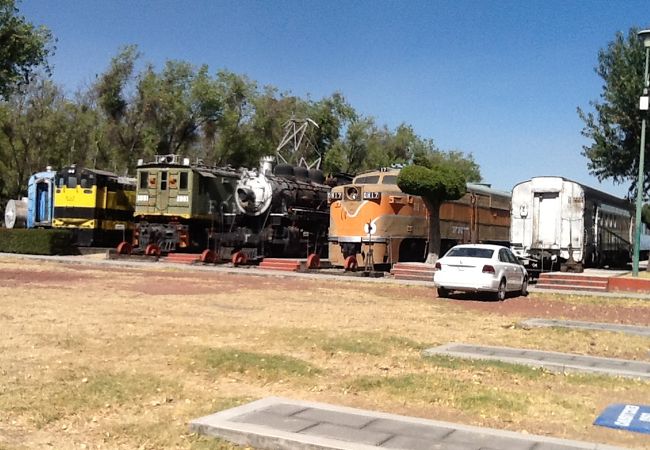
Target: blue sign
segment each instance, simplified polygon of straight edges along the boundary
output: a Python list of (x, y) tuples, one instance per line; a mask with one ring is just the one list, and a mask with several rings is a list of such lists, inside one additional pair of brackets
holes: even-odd
[(594, 425), (602, 426), (636, 432), (650, 434), (650, 406), (646, 405), (615, 404), (607, 407), (595, 421)]

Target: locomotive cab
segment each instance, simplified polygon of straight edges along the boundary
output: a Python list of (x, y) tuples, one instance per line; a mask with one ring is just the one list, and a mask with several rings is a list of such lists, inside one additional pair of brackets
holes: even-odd
[(399, 169), (387, 169), (363, 173), (354, 178), (351, 184), (333, 187), (329, 195), (330, 209), (329, 251), (331, 264), (346, 267), (354, 261), (360, 265), (364, 263), (372, 246), (372, 265), (378, 268), (384, 268), (398, 261), (423, 261), (426, 255), (426, 240), (428, 229), (426, 207), (419, 197), (403, 193), (396, 184)]
[(211, 247), (214, 232), (220, 230), (232, 223), (234, 214), (232, 204), (235, 184), (238, 174), (232, 170), (218, 169), (206, 166), (200, 162), (190, 163), (189, 159), (174, 155), (157, 155), (154, 161), (146, 163), (138, 161), (138, 183), (135, 212), (137, 223), (133, 244), (135, 249), (145, 252), (149, 245), (155, 246), (156, 251), (168, 252), (181, 250), (198, 251)]
[(46, 171), (33, 174), (28, 181), (28, 198), (26, 224), (27, 228), (44, 227), (52, 227), (54, 191), (56, 177), (56, 173), (49, 166)]
[(54, 200), (54, 212), (52, 224), (56, 228), (68, 228), (73, 230), (77, 244), (81, 246), (90, 246), (101, 245), (112, 246), (124, 239), (132, 231), (132, 220), (135, 189), (135, 183), (133, 179), (124, 177), (118, 177), (115, 173), (94, 169), (81, 168), (74, 166), (70, 166), (57, 173)]

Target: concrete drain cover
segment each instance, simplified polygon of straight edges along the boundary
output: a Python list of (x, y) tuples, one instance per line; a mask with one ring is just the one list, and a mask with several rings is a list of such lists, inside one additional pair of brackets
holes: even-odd
[(554, 327), (569, 328), (591, 330), (617, 332), (634, 335), (650, 337), (650, 327), (642, 326), (603, 323), (579, 321), (534, 318), (523, 321), (521, 324), (532, 327)]
[(422, 450), (444, 449), (451, 450), (496, 450), (500, 449), (525, 450), (613, 449), (618, 448), (600, 444), (560, 439), (416, 418), (312, 402), (299, 401), (283, 398), (270, 397), (194, 420), (189, 424), (192, 432), (222, 438), (241, 445), (251, 446), (258, 449), (306, 450), (324, 449), (352, 450), (389, 449)]
[(428, 349), (423, 352), (424, 356), (443, 355), (462, 358), (490, 360), (495, 360), (510, 363), (541, 367), (556, 371), (570, 371), (587, 372), (615, 376), (650, 379), (650, 363), (638, 361), (611, 358), (595, 357), (555, 352), (503, 347), (486, 346), (457, 343), (452, 343), (437, 347)]

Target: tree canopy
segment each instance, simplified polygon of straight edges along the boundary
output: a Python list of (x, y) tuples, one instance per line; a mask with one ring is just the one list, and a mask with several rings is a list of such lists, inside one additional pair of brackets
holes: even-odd
[[(401, 170), (396, 183), (402, 191), (408, 194), (421, 196), (428, 210), (429, 216), (429, 245), (427, 263), (435, 263), (440, 253), (441, 238), (440, 231), (440, 208), (443, 202), (460, 199), (466, 192), (466, 183), (470, 177), (475, 178), (477, 169), (471, 155), (462, 159), (460, 152), (437, 152), (436, 156), (428, 159), (428, 167), (421, 165), (413, 165), (405, 167)], [(464, 161), (463, 165), (458, 163)]]
[[(642, 111), (639, 110), (638, 103), (643, 88), (644, 56), (643, 46), (637, 35), (638, 28), (631, 28), (626, 35), (619, 31), (612, 42), (598, 52), (598, 64), (594, 71), (604, 80), (600, 99), (589, 102), (593, 112), (586, 112), (578, 107), (578, 114), (585, 124), (582, 134), (593, 142), (583, 148), (583, 155), (588, 157), (588, 170), (600, 180), (609, 179), (618, 184), (627, 183), (630, 197), (635, 193), (639, 167), (639, 157)], [(650, 185), (650, 165), (645, 164), (645, 193)], [(645, 149), (646, 154), (649, 145)]]
[(54, 49), (49, 45), (53, 42), (51, 32), (43, 26), (37, 27), (27, 21), (24, 17), (19, 15), (15, 0), (0, 0), (0, 97), (5, 99), (14, 91), (17, 86), (28, 83), (30, 78), (39, 67), (46, 67), (47, 58)]
[(404, 123), (393, 129), (378, 124), (374, 118), (359, 114), (340, 92), (316, 100), (300, 97), (271, 86), (261, 86), (246, 76), (224, 69), (213, 72), (206, 65), (196, 66), (185, 61), (169, 60), (159, 68), (146, 62), (136, 46), (130, 45), (120, 49), (90, 86), (79, 89), (71, 98), (42, 72), (36, 72), (27, 88), (11, 92), (4, 101), (0, 100), (0, 202), (4, 206), (6, 199), (24, 195), (29, 175), (49, 165), (58, 168), (72, 163), (114, 171), (119, 174), (133, 174), (138, 159), (150, 159), (156, 154), (176, 153), (211, 164), (255, 168), (262, 156), (273, 156), (283, 136), (285, 125), (295, 119), (311, 119), (318, 125), (310, 128), (307, 138), (311, 144), (303, 149), (301, 155), (289, 155), (289, 162), (296, 164), (301, 157), (311, 162), (321, 158), (323, 169), (330, 173), (340, 172), (355, 173), (359, 171), (415, 162), (430, 167), (439, 167), (442, 161), (453, 161), (471, 180), (480, 180), (480, 172), (473, 160), (456, 151), (442, 153), (431, 140), (420, 137), (410, 125)]

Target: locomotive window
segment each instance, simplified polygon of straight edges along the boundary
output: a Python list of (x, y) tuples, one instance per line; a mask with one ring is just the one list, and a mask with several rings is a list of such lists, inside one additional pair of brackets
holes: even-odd
[(180, 175), (179, 185), (179, 189), (183, 190), (187, 189), (188, 185), (188, 172), (181, 172)]
[(379, 176), (377, 174), (376, 176), (372, 176), (358, 177), (355, 181), (356, 184), (377, 184), (379, 180)]
[(166, 190), (167, 188), (167, 173), (166, 171), (162, 171), (160, 175), (161, 175), (160, 189), (162, 190)]
[(396, 185), (397, 183), (397, 176), (395, 175), (385, 175), (382, 180), (382, 184), (387, 184)]
[(141, 189), (145, 189), (147, 188), (148, 178), (148, 172), (146, 171), (142, 171), (140, 172), (139, 187)]
[(87, 182), (89, 186), (91, 186), (95, 185), (99, 188), (103, 187), (107, 187), (108, 181), (107, 177), (103, 176), (98, 176), (96, 177), (94, 173), (90, 173), (86, 175), (81, 176), (87, 178)]
[(69, 176), (67, 179), (67, 187), (70, 188), (75, 188), (77, 185), (77, 178), (74, 176)]

